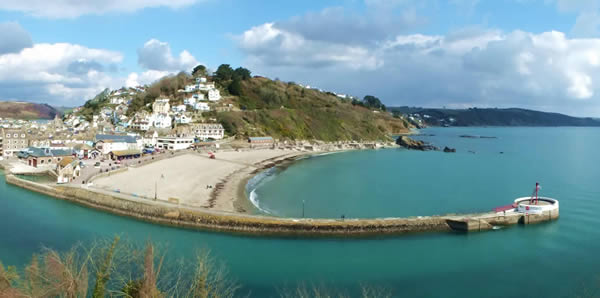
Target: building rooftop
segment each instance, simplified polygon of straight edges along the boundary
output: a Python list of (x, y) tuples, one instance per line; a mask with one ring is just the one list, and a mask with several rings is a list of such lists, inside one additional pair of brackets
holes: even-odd
[(103, 134), (99, 134), (95, 136), (96, 141), (102, 141), (107, 142), (105, 141), (120, 142), (131, 143), (135, 143), (137, 142), (135, 137), (124, 135), (115, 135)]

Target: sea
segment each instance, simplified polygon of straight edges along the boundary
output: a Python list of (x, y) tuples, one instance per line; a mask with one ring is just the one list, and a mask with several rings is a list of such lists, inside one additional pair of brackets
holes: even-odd
[(403, 149), (364, 150), (307, 157), (291, 165), (269, 170), (252, 179), (247, 186), (247, 194), (260, 213), (270, 216), (320, 218), (377, 218), (422, 216), (487, 211), (498, 206), (510, 204), (516, 197), (530, 197), (537, 181), (543, 186), (539, 194), (560, 200), (560, 217), (557, 221), (527, 226), (516, 226), (480, 233), (432, 233), (361, 238), (309, 238), (248, 236), (180, 229), (156, 225), (93, 210), (5, 184), (0, 176), (0, 260), (5, 265), (23, 266), (45, 246), (64, 251), (79, 243), (85, 244), (99, 238), (109, 238), (119, 235), (140, 243), (150, 240), (168, 248), (168, 252), (184, 257), (191, 256), (199, 250), (209, 250), (213, 257), (228, 268), (229, 276), (241, 285), (240, 297), (278, 297), (287, 289), (302, 285), (315, 285), (344, 292), (349, 296), (359, 296), (361, 284), (388, 290), (396, 297), (564, 297), (600, 295), (600, 259), (596, 254), (600, 249), (600, 128), (572, 127), (479, 127), (474, 128), (430, 128), (421, 130), (415, 137), (442, 148), (446, 146), (456, 149), (456, 153), (410, 151)]

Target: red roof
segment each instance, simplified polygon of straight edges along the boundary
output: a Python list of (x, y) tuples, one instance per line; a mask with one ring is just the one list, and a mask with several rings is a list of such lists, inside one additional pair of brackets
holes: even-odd
[(514, 204), (510, 204), (512, 205), (507, 205), (494, 208), (492, 210), (496, 212), (501, 212), (509, 210), (516, 208), (516, 205)]

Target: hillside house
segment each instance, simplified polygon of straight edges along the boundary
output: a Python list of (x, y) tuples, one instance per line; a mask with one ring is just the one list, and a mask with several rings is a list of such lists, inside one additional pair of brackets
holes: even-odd
[(189, 124), (191, 121), (190, 117), (189, 117), (184, 114), (179, 114), (175, 116), (175, 122), (178, 124)]
[(172, 109), (173, 112), (178, 113), (186, 112), (187, 107), (185, 106), (187, 105), (176, 105), (178, 106), (173, 106)]
[(172, 118), (166, 113), (160, 113), (162, 114), (157, 114), (153, 115), (154, 117), (154, 121), (153, 125), (156, 129), (157, 128), (167, 129), (172, 127)]
[(184, 91), (188, 93), (193, 92), (197, 90), (197, 85), (186, 85)]
[(218, 123), (206, 123), (194, 125), (192, 129), (194, 134), (197, 138), (202, 140), (213, 139), (218, 140), (223, 139), (224, 135), (224, 129), (222, 125)]
[(211, 101), (217, 101), (221, 99), (221, 96), (219, 90), (215, 89), (211, 89), (209, 90), (208, 91), (208, 100)]
[(165, 98), (161, 99), (156, 99), (153, 104), (152, 107), (152, 109), (153, 113), (158, 114), (165, 114), (169, 113), (170, 109), (169, 99)]
[(210, 107), (209, 107), (208, 103), (204, 102), (198, 102), (194, 105), (194, 109), (200, 111), (210, 111)]

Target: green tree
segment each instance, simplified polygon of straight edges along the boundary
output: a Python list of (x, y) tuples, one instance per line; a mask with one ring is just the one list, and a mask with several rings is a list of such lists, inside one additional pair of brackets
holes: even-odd
[(215, 76), (217, 80), (223, 82), (223, 81), (227, 81), (232, 79), (234, 75), (234, 71), (229, 64), (224, 64), (220, 65), (215, 73)]
[(239, 78), (235, 78), (232, 82), (228, 87), (228, 90), (231, 95), (233, 95), (240, 96), (241, 94), (242, 86), (241, 88), (241, 83)]
[(368, 95), (363, 98), (363, 102), (366, 107), (380, 109), (385, 111), (385, 105), (382, 104), (379, 98), (376, 97), (371, 95)]
[(241, 80), (247, 80), (251, 78), (251, 71), (247, 69), (242, 67), (239, 67), (235, 69), (234, 74), (235, 77), (240, 79)]
[(207, 70), (205, 66), (203, 65), (198, 65), (193, 69), (192, 74), (194, 76), (206, 76), (207, 74)]

